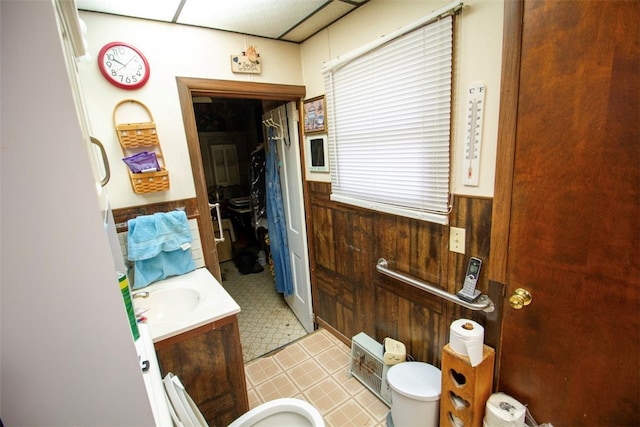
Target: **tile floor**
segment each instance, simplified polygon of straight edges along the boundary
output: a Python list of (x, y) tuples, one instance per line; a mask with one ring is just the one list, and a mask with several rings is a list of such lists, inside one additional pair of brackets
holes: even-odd
[(386, 418), (390, 409), (355, 378), (349, 378), (347, 374), (350, 360), (350, 348), (323, 328), (308, 335), (281, 296), (274, 291), (274, 281), (267, 265), (262, 273), (241, 275), (231, 261), (221, 264), (224, 287), (241, 307), (238, 319), (244, 358), (249, 400), (251, 409), (267, 401), (282, 397), (295, 397), (307, 401), (320, 410), (327, 427), (369, 426), (376, 427), (386, 427)]
[(309, 402), (320, 411), (328, 427), (368, 426), (385, 427), (389, 408), (357, 380), (347, 375), (350, 359), (350, 348), (326, 330), (320, 329), (265, 357), (259, 358), (245, 364), (245, 368), (249, 400), (251, 409), (267, 401), (282, 397), (295, 397)]
[(223, 280), (223, 286), (242, 309), (238, 316), (238, 321), (243, 352), (243, 358), (245, 363), (270, 352), (306, 335), (306, 331), (285, 302), (282, 296), (275, 291), (275, 283), (268, 265), (263, 272), (244, 275), (240, 274), (232, 261), (220, 263)]

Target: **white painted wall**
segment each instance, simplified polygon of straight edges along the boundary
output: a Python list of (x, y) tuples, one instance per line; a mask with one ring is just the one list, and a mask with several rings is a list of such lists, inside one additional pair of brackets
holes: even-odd
[[(196, 197), (181, 111), (177, 92), (176, 77), (188, 77), (298, 85), (303, 85), (299, 48), (297, 44), (193, 27), (80, 11), (80, 16), (87, 25), (87, 39), (92, 57), (91, 62), (80, 64), (80, 75), (87, 102), (93, 135), (102, 141), (106, 148), (112, 169), (112, 180), (107, 186), (114, 208), (142, 205), (164, 201)], [(169, 191), (137, 195), (131, 189), (126, 166), (121, 160), (123, 156), (116, 136), (112, 120), (113, 107), (124, 98), (133, 98), (144, 103), (152, 112), (168, 170), (170, 174), (171, 187)], [(150, 64), (151, 74), (149, 81), (143, 88), (133, 91), (123, 90), (109, 84), (100, 73), (97, 64), (97, 54), (104, 45), (113, 41), (125, 41), (139, 48), (146, 56)], [(230, 55), (244, 52), (249, 45), (255, 46), (262, 59), (262, 73), (258, 75), (250, 74), (235, 74), (231, 72)], [(126, 114), (118, 122), (137, 121)]]
[[(455, 73), (454, 105), (453, 118), (455, 125), (452, 141), (452, 186), (454, 194), (461, 194), (492, 197), (495, 172), (501, 65), (503, 15), (503, 2), (499, 0), (466, 0), (462, 16), (456, 20)], [(325, 62), (340, 56), (409, 24), (450, 3), (449, 0), (426, 1), (396, 0), (372, 0), (327, 29), (319, 33), (301, 45), (301, 58), (304, 80), (307, 90), (307, 99), (324, 94), (324, 84), (320, 70)], [(465, 108), (467, 87), (476, 82), (484, 82), (487, 88), (480, 176), (480, 184), (477, 188), (462, 185), (462, 162), (464, 150), (466, 115)], [(324, 181), (330, 180), (327, 174), (311, 173), (309, 179)]]
[(52, 1), (2, 0), (0, 4), (1, 76), (1, 109), (0, 192), (1, 196), (0, 349), (0, 416), (6, 426), (153, 425), (153, 419), (117, 279), (86, 149), (72, 94)]

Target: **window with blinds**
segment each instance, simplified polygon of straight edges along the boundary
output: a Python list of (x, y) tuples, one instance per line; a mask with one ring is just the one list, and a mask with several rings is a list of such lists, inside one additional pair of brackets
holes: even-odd
[(443, 224), (448, 224), (449, 193), (453, 18), (448, 16), (394, 37), (368, 50), (327, 64), (323, 69), (324, 74), (331, 170), (332, 200), (380, 211)]

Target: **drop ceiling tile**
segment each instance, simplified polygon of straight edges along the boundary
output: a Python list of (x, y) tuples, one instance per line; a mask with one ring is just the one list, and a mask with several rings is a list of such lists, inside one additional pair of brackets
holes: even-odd
[(224, 30), (275, 38), (279, 36), (320, 7), (329, 0), (281, 0), (277, 1), (269, 0), (235, 0), (231, 1), (191, 0), (186, 0), (185, 4), (177, 21), (179, 23), (220, 29)]
[(285, 34), (281, 34), (281, 39), (298, 43), (303, 41), (328, 25), (336, 21), (351, 11), (356, 7), (353, 5), (339, 1), (333, 1), (332, 3), (325, 7), (293, 29)]
[(168, 22), (172, 21), (178, 8), (181, 0), (162, 0), (164, 1), (151, 0), (76, 0), (76, 5), (79, 10), (84, 10), (148, 19)]

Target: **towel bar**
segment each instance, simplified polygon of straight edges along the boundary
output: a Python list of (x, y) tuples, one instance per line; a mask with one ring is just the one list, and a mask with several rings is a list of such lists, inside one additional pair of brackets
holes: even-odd
[(216, 244), (224, 242), (225, 240), (223, 232), (221, 214), (220, 207), (220, 203), (217, 203), (213, 204), (209, 203), (209, 206), (210, 210), (214, 208), (216, 209), (218, 227), (219, 227), (220, 238), (215, 238), (214, 236), (214, 240)]
[(381, 273), (425, 291), (442, 298), (460, 305), (466, 308), (477, 311), (481, 310), (485, 312), (493, 312), (495, 309), (495, 305), (488, 295), (481, 295), (475, 302), (471, 303), (462, 300), (455, 295), (445, 291), (435, 286), (421, 280), (390, 269), (388, 267), (387, 259), (379, 258), (375, 268)]

